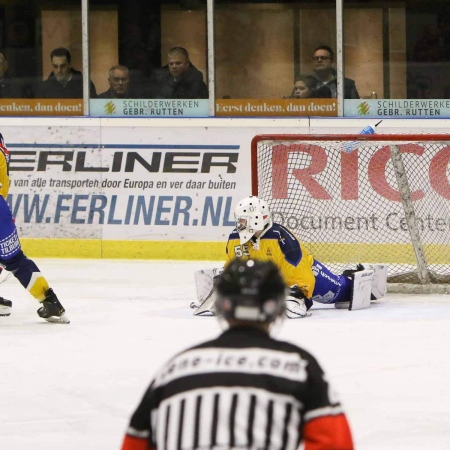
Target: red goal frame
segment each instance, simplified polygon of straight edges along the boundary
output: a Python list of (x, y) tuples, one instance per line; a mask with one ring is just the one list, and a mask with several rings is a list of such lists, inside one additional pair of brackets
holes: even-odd
[[(262, 167), (258, 160), (258, 154), (265, 160), (261, 153), (264, 149), (258, 149), (260, 143), (267, 142), (269, 147), (278, 141), (279, 145), (304, 144), (319, 145), (321, 141), (330, 143), (329, 150), (334, 152), (334, 158), (344, 154), (349, 154), (358, 151), (358, 167), (363, 168), (367, 157), (379, 148), (384, 148), (383, 142), (389, 143), (391, 155), (391, 176), (395, 176), (397, 185), (396, 189), (401, 197), (400, 203), (403, 207), (403, 213), (408, 225), (407, 229), (410, 235), (410, 246), (414, 251), (417, 267), (395, 276), (394, 268), (390, 278), (392, 283), (398, 283), (394, 290), (402, 292), (433, 292), (446, 293), (450, 292), (450, 238), (443, 236), (443, 241), (435, 244), (441, 248), (434, 250), (434, 255), (439, 255), (428, 264), (426, 252), (436, 243), (427, 241), (422, 244), (421, 235), (418, 230), (415, 210), (406, 173), (407, 169), (403, 164), (402, 150), (396, 144), (419, 144), (430, 143), (427, 147), (432, 151), (438, 149), (447, 151), (450, 147), (450, 134), (391, 134), (290, 134), (263, 134), (255, 136), (251, 142), (251, 187), (253, 195), (265, 195), (259, 189), (260, 180), (263, 188), (268, 179), (270, 183), (275, 180), (271, 171), (265, 173), (264, 180), (258, 172), (258, 165)], [(450, 181), (448, 173), (450, 164), (450, 160), (443, 158), (441, 168), (447, 172), (443, 174)], [(450, 209), (447, 205), (437, 203), (436, 211), (443, 211), (444, 217)], [(392, 246), (405, 246), (405, 241), (392, 242), (389, 234), (387, 245)], [(351, 249), (352, 241), (346, 241), (345, 236), (342, 242)], [(414, 165), (409, 164), (409, 172), (414, 173), (416, 169)], [(394, 261), (394, 265), (398, 266), (406, 262)], [(364, 143), (366, 143), (368, 153), (364, 153)], [(382, 246), (386, 243), (381, 239), (378, 245)], [(421, 285), (422, 290), (417, 290), (417, 285)], [(444, 201), (450, 200), (446, 195)], [(291, 210), (289, 204), (287, 215)], [(307, 239), (310, 245), (314, 242)], [(347, 143), (351, 147), (344, 148)], [(356, 146), (350, 145), (356, 141)], [(428, 246), (425, 253), (424, 246)], [(369, 246), (372, 244), (369, 238)], [(268, 149), (269, 155), (272, 150)], [(382, 258), (387, 254), (383, 253)], [(397, 253), (403, 255), (406, 253)]]

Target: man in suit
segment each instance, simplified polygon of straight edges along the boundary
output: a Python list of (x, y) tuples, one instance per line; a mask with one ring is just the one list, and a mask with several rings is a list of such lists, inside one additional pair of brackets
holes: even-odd
[[(68, 49), (61, 47), (53, 50), (50, 56), (52, 67), (52, 71), (47, 80), (43, 81), (38, 91), (37, 98), (83, 98), (83, 80), (82, 73), (71, 66), (71, 55)], [(98, 98), (94, 84), (90, 80), (90, 98)]]
[[(337, 73), (335, 69), (333, 69), (334, 53), (330, 47), (322, 45), (314, 50), (313, 58), (314, 70), (314, 76), (317, 81), (316, 89), (322, 92), (327, 92), (327, 97), (332, 98), (337, 98)], [(359, 99), (360, 97), (355, 84), (354, 80), (348, 78), (344, 78), (344, 99)]]

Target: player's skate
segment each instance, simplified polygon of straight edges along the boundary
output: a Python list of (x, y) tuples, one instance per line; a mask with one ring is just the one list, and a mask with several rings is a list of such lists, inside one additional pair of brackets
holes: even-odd
[(39, 316), (49, 322), (60, 323), (70, 323), (69, 319), (65, 315), (65, 310), (59, 301), (56, 295), (50, 287), (45, 293), (45, 300), (41, 303), (42, 305), (37, 312)]
[(11, 312), (12, 304), (13, 303), (9, 300), (0, 297), (0, 316), (9, 316)]

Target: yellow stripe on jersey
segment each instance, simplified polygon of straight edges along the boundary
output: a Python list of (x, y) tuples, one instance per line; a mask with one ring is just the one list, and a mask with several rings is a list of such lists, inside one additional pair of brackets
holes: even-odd
[(8, 167), (6, 157), (2, 150), (0, 148), (0, 195), (4, 197), (6, 199), (9, 190), (10, 182), (8, 174)]

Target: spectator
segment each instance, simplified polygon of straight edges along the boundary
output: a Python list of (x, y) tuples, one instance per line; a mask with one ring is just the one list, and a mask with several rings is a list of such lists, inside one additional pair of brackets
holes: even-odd
[(17, 81), (12, 78), (8, 72), (8, 63), (4, 54), (0, 52), (0, 98), (22, 98), (22, 90), (20, 85)]
[[(71, 53), (65, 48), (60, 47), (52, 50), (50, 57), (53, 69), (47, 80), (43, 81), (38, 91), (38, 98), (83, 98), (83, 80), (82, 73), (71, 66)], [(90, 98), (96, 98), (97, 94), (94, 84), (90, 80)]]
[(290, 98), (300, 99), (305, 98), (329, 98), (329, 94), (328, 89), (324, 89), (323, 86), (316, 90), (317, 81), (315, 77), (311, 75), (299, 75), (296, 79), (294, 83), (294, 87)]
[(226, 329), (221, 335), (178, 354), (166, 363), (157, 373), (131, 418), (121, 450), (190, 449), (273, 449), (294, 450), (301, 447), (307, 450), (352, 450), (353, 446), (351, 431), (339, 399), (318, 362), (310, 353), (294, 344), (277, 340), (270, 336), (271, 327), (284, 317), (286, 291), (284, 281), (277, 267), (271, 261), (234, 260), (217, 279), (217, 311), (220, 322)]
[[(321, 89), (325, 96), (329, 98), (337, 98), (337, 72), (333, 68), (334, 54), (332, 49), (327, 46), (319, 46), (314, 51), (313, 57), (314, 71), (314, 75), (317, 81), (316, 89)], [(344, 78), (344, 98), (349, 99), (359, 99), (360, 97), (355, 84), (354, 80), (348, 78)]]
[(170, 50), (168, 56), (168, 64), (165, 66), (155, 71), (153, 86), (153, 92), (150, 96), (151, 98), (174, 99), (208, 99), (208, 90), (206, 85), (203, 80), (203, 74), (193, 66), (189, 59), (189, 55), (186, 49), (179, 47), (175, 47)]
[(133, 90), (130, 84), (130, 79), (129, 72), (128, 68), (122, 65), (114, 65), (109, 71), (108, 80), (110, 87), (108, 90), (98, 95), (98, 98), (108, 99), (119, 98), (140, 98), (137, 92), (133, 92)]

